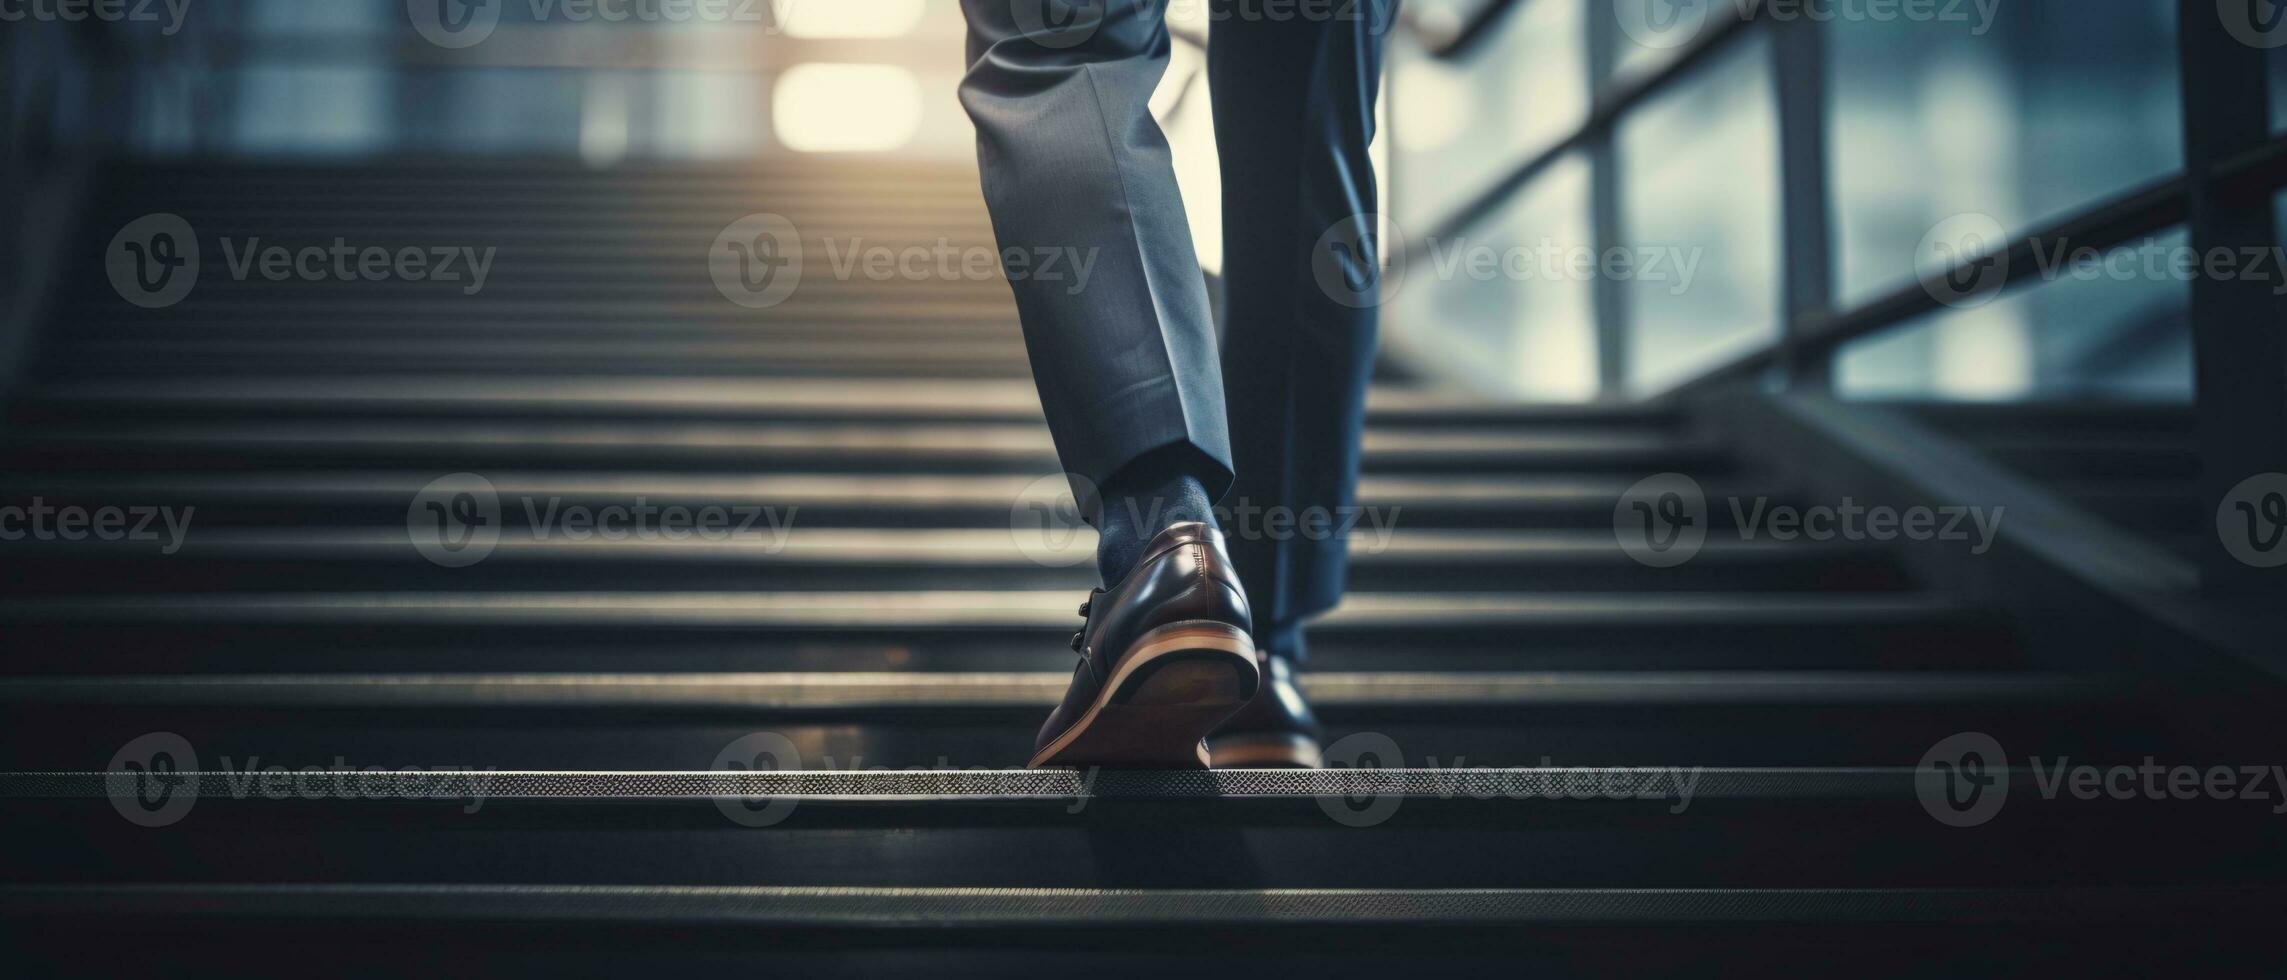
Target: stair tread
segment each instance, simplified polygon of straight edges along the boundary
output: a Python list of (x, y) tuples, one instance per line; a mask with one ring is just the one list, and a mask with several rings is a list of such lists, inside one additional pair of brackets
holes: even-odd
[[(208, 406), (279, 411), (354, 408), (458, 413), (474, 410), (547, 410), (570, 415), (699, 412), (728, 415), (797, 411), (857, 415), (914, 412), (1029, 421), (1041, 417), (1039, 398), (1031, 381), (787, 379), (764, 382), (727, 380), (708, 376), (671, 378), (464, 376), (411, 375), (320, 379), (269, 376), (205, 377), (52, 383), (21, 393), (23, 402), (149, 408)], [(1658, 424), (1669, 418), (1662, 409), (1587, 405), (1516, 405), (1442, 392), (1377, 386), (1368, 396), (1369, 411), (1379, 418), (1491, 416), (1519, 422), (1584, 420)]]
[(953, 927), (1088, 925), (1132, 928), (1200, 923), (1229, 928), (1320, 924), (1381, 925), (1639, 922), (1903, 922), (1928, 924), (2102, 922), (2147, 926), (2169, 922), (2195, 924), (2245, 920), (2253, 909), (2275, 906), (2287, 889), (2240, 885), (2166, 889), (2089, 886), (2036, 888), (1210, 889), (976, 888), (592, 885), (301, 884), (109, 885), (0, 885), (0, 907), (13, 916), (137, 916), (203, 919), (487, 920), (672, 925), (823, 927), (859, 925), (937, 930)]
[[(659, 535), (538, 534), (526, 526), (504, 528), (485, 561), (562, 560), (828, 565), (888, 565), (943, 568), (1075, 566), (1093, 562), (1096, 535), (1092, 529), (888, 529), (805, 527), (781, 535), (765, 529), (680, 532), (681, 540)], [(52, 556), (167, 559), (252, 558), (329, 563), (417, 559), (420, 555), (404, 528), (258, 528), (201, 528), (173, 552), (162, 552), (143, 540), (33, 540), (15, 543), (11, 551)], [(1360, 531), (1351, 535), (1353, 565), (1453, 563), (1619, 564), (1631, 561), (1609, 530), (1447, 530)], [(1886, 550), (1868, 542), (1718, 538), (1708, 541), (1693, 562), (1815, 561), (1880, 556)]]
[[(1002, 507), (1024, 498), (1041, 478), (910, 471), (888, 474), (792, 473), (757, 475), (627, 471), (523, 471), (504, 469), (485, 474), (502, 495), (546, 497), (591, 495), (722, 500), (748, 502), (825, 497), (893, 503), (958, 502)], [(62, 472), (34, 473), (0, 474), (0, 493), (16, 495), (88, 491), (169, 495), (242, 495), (300, 499), (330, 496), (371, 496), (408, 500), (438, 474), (404, 471), (229, 473), (186, 472), (130, 474)], [(1540, 502), (1613, 504), (1635, 481), (1633, 477), (1559, 474), (1444, 474), (1433, 476), (1365, 475), (1360, 482), (1360, 497), (1368, 502), (1391, 501), (1427, 504), (1479, 503), (1508, 506)], [(1747, 492), (1747, 485), (1713, 480), (1708, 489)]]
[[(337, 446), (544, 446), (623, 450), (662, 445), (684, 448), (763, 449), (883, 448), (962, 453), (1052, 452), (1048, 431), (1042, 426), (994, 423), (750, 423), (434, 422), (375, 422), (346, 420), (227, 423), (56, 424), (16, 436), (17, 441), (38, 445), (142, 443), (161, 445)], [(1547, 452), (1636, 452), (1687, 449), (1701, 444), (1659, 433), (1540, 430), (1499, 432), (1381, 429), (1367, 431), (1367, 453), (1434, 452), (1489, 454)]]
[[(1070, 679), (1058, 672), (833, 672), (792, 673), (386, 674), (196, 675), (0, 679), (0, 704), (105, 704), (295, 708), (509, 708), (602, 709), (647, 707), (886, 711), (950, 707), (1035, 709), (1055, 703)], [(2124, 700), (2135, 687), (2125, 679), (2106, 675), (2038, 672), (1834, 671), (1734, 671), (1310, 673), (1301, 682), (1311, 700), (1322, 707), (1494, 707), (1808, 704), (2021, 703)]]
[[(25, 623), (410, 623), (704, 626), (797, 629), (1060, 629), (1074, 626), (1073, 592), (1062, 590), (1025, 592), (528, 592), (504, 593), (375, 592), (67, 597), (0, 601), (0, 622)], [(1691, 593), (1370, 593), (1353, 595), (1322, 621), (1321, 631), (1412, 626), (1449, 628), (1541, 625), (1596, 626), (1788, 623), (1798, 625), (1968, 621), (1972, 610), (1953, 599), (1925, 594), (1805, 593), (1734, 595)]]
[[(734, 796), (771, 796), (823, 803), (893, 803), (920, 806), (1018, 800), (1065, 801), (1091, 797), (1207, 801), (1373, 795), (1502, 805), (1579, 778), (1609, 775), (1665, 776), (1673, 768), (1541, 766), (1498, 768), (1217, 769), (1192, 771), (1021, 769), (817, 770), (497, 770), (487, 794), (507, 801), (650, 803)], [(1694, 796), (1723, 799), (1915, 799), (1917, 770), (1910, 766), (1741, 767), (1695, 766)], [(83, 799), (109, 796), (132, 774), (94, 771), (0, 771), (0, 799)], [(435, 799), (426, 773), (378, 771), (363, 798), (379, 800)], [(200, 780), (201, 795), (229, 796), (229, 770), (184, 771)], [(2014, 781), (2030, 781), (2033, 774), (2023, 768), (1994, 770)]]

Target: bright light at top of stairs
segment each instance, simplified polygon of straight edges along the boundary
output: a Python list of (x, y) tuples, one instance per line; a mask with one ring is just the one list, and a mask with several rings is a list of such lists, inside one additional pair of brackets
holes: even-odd
[(918, 25), (924, 12), (924, 0), (826, 0), (792, 4), (786, 13), (785, 30), (790, 37), (810, 39), (829, 38), (885, 38), (906, 35)]
[(789, 69), (778, 79), (773, 98), (773, 122), (778, 139), (787, 147), (800, 152), (877, 152), (898, 149), (912, 140), (921, 126), (923, 106), (919, 82), (911, 71), (891, 64), (802, 64)]

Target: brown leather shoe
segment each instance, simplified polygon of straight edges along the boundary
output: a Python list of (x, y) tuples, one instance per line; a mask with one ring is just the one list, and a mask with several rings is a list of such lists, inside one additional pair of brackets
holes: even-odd
[(1205, 523), (1182, 523), (1167, 528), (1146, 547), (1143, 560), (1114, 588), (1095, 591), (1080, 610), (1087, 624), (1072, 640), (1081, 659), (1065, 698), (1040, 731), (1030, 767), (1206, 768), (1208, 760), (1202, 737), (1256, 694), (1259, 678), (1247, 602), (1218, 531)]
[(1262, 681), (1254, 698), (1207, 737), (1211, 764), (1215, 768), (1322, 768), (1323, 762), (1320, 743), (1321, 729), (1295, 681), (1295, 670), (1287, 658), (1269, 654), (1262, 659)]

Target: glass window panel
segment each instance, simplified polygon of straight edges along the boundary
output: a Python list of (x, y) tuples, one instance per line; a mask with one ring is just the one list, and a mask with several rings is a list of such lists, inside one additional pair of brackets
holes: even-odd
[(1571, 258), (1593, 250), (1588, 207), (1589, 169), (1585, 159), (1574, 154), (1558, 162), (1514, 198), (1492, 219), (1462, 238), (1425, 243), (1428, 257), (1408, 271), (1390, 310), (1390, 347), (1439, 375), (1454, 378), (1477, 390), (1521, 400), (1582, 402), (1599, 394), (1592, 282), (1571, 272)]
[(295, 36), (377, 33), (402, 27), (406, 15), (400, 3), (365, 3), (311, 2), (307, 0), (235, 0), (221, 9), (202, 8), (199, 16), (213, 17), (218, 24), (241, 25), (250, 33)]
[(1717, 21), (1713, 18), (1730, 16), (1732, 0), (1590, 0), (1598, 16), (1610, 18), (1612, 23), (1603, 26), (1613, 37), (1613, 76), (1624, 77), (1658, 69), (1673, 59)]
[(391, 74), (363, 68), (254, 68), (237, 74), (234, 149), (249, 154), (290, 153), (345, 153), (378, 152), (387, 148), (391, 137)]
[(2267, 63), (2269, 83), (2269, 107), (2273, 129), (2287, 129), (2287, 46), (2270, 50), (2267, 56)]
[(1655, 390), (1775, 338), (1778, 328), (1778, 218), (1777, 141), (1767, 40), (1759, 33), (1743, 40), (1624, 120), (1618, 139), (1624, 241), (1636, 254), (1657, 258), (1672, 274), (1656, 276), (1650, 263), (1624, 285), (1628, 316), (1628, 386), (1643, 391)]
[(638, 115), (636, 129), (647, 137), (640, 142), (655, 155), (672, 158), (720, 158), (755, 154), (769, 144), (767, 80), (754, 74), (729, 72), (663, 71), (645, 77), (652, 90), (649, 111)]
[(2186, 235), (2178, 230), (2115, 252), (2110, 267), (2043, 262), (2037, 281), (1972, 308), (1948, 310), (1844, 348), (1837, 362), (1837, 388), (1846, 397), (1995, 401), (2098, 399), (2190, 401), (2193, 385), (2188, 283), (2175, 272), (2174, 258), (2189, 249)]
[(2069, 4), (2002, 4), (1990, 31), (1979, 37), (1963, 22), (1889, 23), (1847, 19), (1832, 23), (1829, 114), (1842, 305), (1858, 304), (1911, 283), (1915, 250), (1936, 224), (1956, 214), (1983, 213), (2010, 230), (2025, 229), (2182, 169), (2182, 156), (2174, 4), (2165, 0), (2121, 0), (2101, 18)]
[(514, 69), (481, 69), (411, 73), (400, 82), (411, 91), (401, 108), (408, 118), (398, 137), (430, 151), (477, 154), (497, 154), (526, 152), (563, 153), (580, 145), (583, 85), (581, 72)]
[(1400, 159), (1393, 199), (1400, 220), (1425, 226), (1443, 217), (1532, 156), (1578, 128), (1588, 110), (1583, 9), (1580, 0), (1525, 0), (1523, 7), (1509, 14), (1494, 33), (1457, 62), (1441, 62), (1404, 43), (1394, 44), (1390, 84), (1391, 132)]

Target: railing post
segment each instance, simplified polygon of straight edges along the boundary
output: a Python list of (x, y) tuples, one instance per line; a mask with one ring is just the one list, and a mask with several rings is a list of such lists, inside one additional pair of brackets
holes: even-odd
[(1781, 263), (1783, 331), (1778, 361), (1782, 383), (1791, 388), (1825, 389), (1830, 386), (1832, 355), (1812, 355), (1797, 346), (1807, 327), (1833, 307), (1833, 253), (1827, 129), (1827, 40), (1821, 19), (1811, 16), (1822, 0), (1803, 0), (1799, 17), (1771, 23), (1780, 164), (1782, 222)]
[[(2201, 536), (2203, 587), (2210, 595), (2237, 596), (2287, 593), (2287, 569), (2247, 559), (2252, 552), (2268, 556), (2287, 547), (2274, 538), (2261, 550), (2266, 531), (2287, 533), (2277, 522), (2287, 505), (2287, 488), (2256, 488), (2241, 512), (2231, 498), (2250, 478), (2287, 472), (2287, 316), (2271, 280), (2209, 274), (2196, 276), (2190, 284), (2203, 500), (2215, 515), (2216, 533)], [(2217, 164), (2262, 145), (2271, 134), (2266, 50), (2258, 45), (2259, 8), (2269, 8), (2271, 0), (2234, 0), (2243, 10), (2211, 0), (2178, 0), (2190, 241), (2198, 260), (2217, 254), (2243, 255), (2258, 247), (2275, 256), (2278, 238), (2271, 191), (2233, 186), (2215, 176)]]
[[(1618, 124), (1596, 130), (1583, 146), (1590, 160), (1590, 217), (1592, 245), (1598, 255), (1623, 243), (1621, 174), (1617, 146)], [(1628, 283), (1599, 274), (1592, 279), (1594, 316), (1596, 321), (1600, 396), (1620, 399), (1626, 392), (1628, 372)], [(1586, 5), (1588, 92), (1603, 92), (1618, 63), (1618, 21), (1605, 0), (1575, 0)]]

